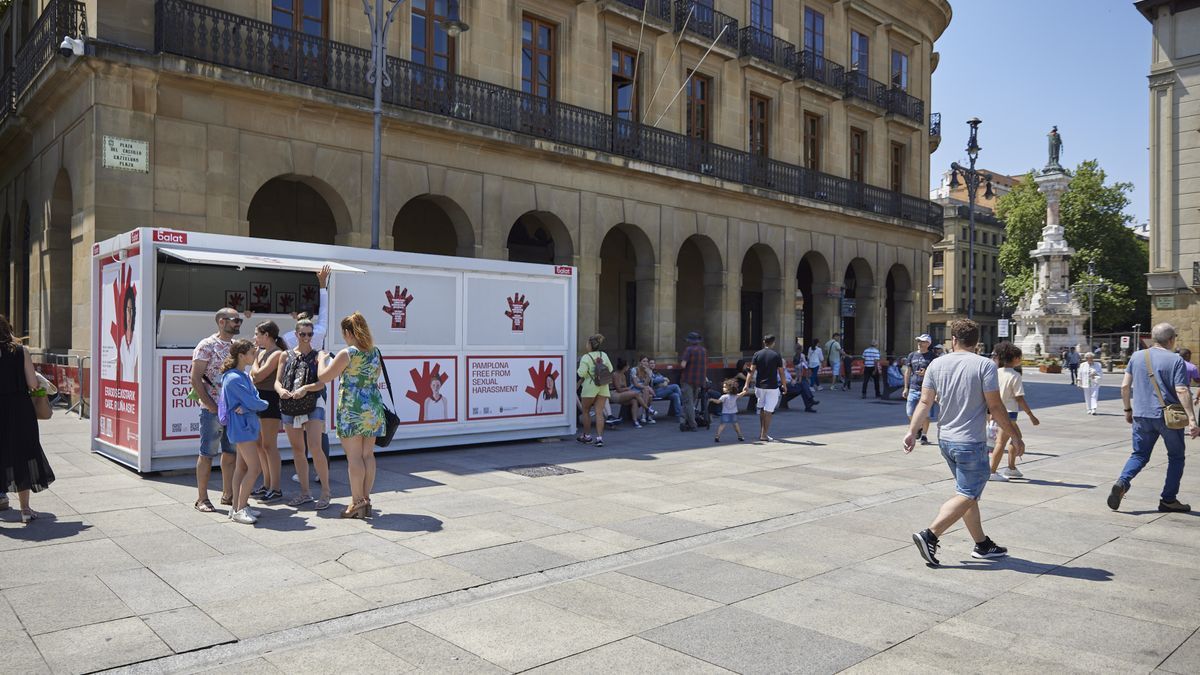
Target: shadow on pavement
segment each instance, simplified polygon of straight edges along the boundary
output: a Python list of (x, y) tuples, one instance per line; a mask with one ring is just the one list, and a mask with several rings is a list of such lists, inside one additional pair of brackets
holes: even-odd
[(421, 514), (390, 513), (372, 517), (367, 521), (373, 528), (399, 532), (436, 532), (442, 530), (443, 523), (440, 519), (430, 516)]
[(1095, 488), (1097, 485), (1069, 483), (1059, 481), (1036, 479), (1026, 479), (1014, 478), (1009, 481), (1015, 484), (1023, 484), (1060, 487), (1070, 488), (1087, 489)]
[[(12, 539), (31, 542), (42, 542), (73, 537), (92, 528), (90, 524), (77, 521), (59, 521), (55, 515), (47, 512), (39, 511), (37, 519), (19, 528), (5, 528), (0, 531), (5, 536)], [(16, 517), (4, 517), (5, 522), (20, 523), (20, 512), (14, 509), (11, 513)]]
[(1008, 570), (1040, 576), (1053, 576), (1099, 582), (1112, 581), (1113, 573), (1104, 569), (1089, 567), (1079, 567), (1057, 566), (1010, 556), (1006, 558), (991, 560), (964, 560), (958, 565), (948, 565), (944, 563), (937, 569), (955, 570), (986, 571)]

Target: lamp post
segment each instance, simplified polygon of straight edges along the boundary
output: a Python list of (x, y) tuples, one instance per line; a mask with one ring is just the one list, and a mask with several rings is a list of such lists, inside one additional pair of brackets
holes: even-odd
[[(364, 12), (368, 18), (371, 35), (371, 63), (367, 73), (367, 81), (374, 86), (373, 127), (372, 208), (371, 231), (371, 249), (379, 249), (380, 231), (382, 136), (382, 97), (384, 87), (391, 85), (391, 77), (387, 69), (386, 44), (387, 35), (396, 13), (404, 0), (375, 0), (373, 8), (368, 0), (362, 0)], [(453, 38), (469, 29), (469, 25), (460, 19), (459, 0), (448, 0), (447, 18), (442, 25), (448, 36)], [(385, 14), (384, 6), (391, 3)]]
[(1094, 259), (1088, 263), (1087, 273), (1090, 281), (1086, 282), (1082, 281), (1076, 283), (1075, 288), (1087, 294), (1089, 301), (1089, 325), (1087, 347), (1090, 352), (1092, 348), (1092, 337), (1094, 330), (1094, 297), (1097, 292), (1108, 288), (1108, 284), (1096, 276)]
[[(1000, 319), (1008, 322), (1005, 324), (1007, 336), (1002, 336), (1011, 341), (1014, 336), (1013, 328), (1011, 322), (1006, 316), (1010, 307), (1010, 300), (1006, 292), (1002, 289), (996, 300), (996, 303), (1000, 311)], [(997, 338), (1002, 337), (998, 335)]]
[(968, 302), (967, 315), (968, 319), (973, 319), (974, 313), (975, 262), (974, 255), (975, 227), (975, 206), (978, 188), (982, 184), (986, 184), (985, 199), (992, 199), (994, 195), (992, 188), (992, 175), (977, 171), (975, 167), (978, 154), (981, 149), (977, 141), (977, 134), (981, 119), (974, 117), (966, 121), (971, 131), (966, 149), (969, 165), (965, 167), (956, 162), (951, 165), (952, 169), (950, 187), (955, 188), (960, 186), (959, 178), (961, 174), (967, 192), (968, 200), (969, 246)]

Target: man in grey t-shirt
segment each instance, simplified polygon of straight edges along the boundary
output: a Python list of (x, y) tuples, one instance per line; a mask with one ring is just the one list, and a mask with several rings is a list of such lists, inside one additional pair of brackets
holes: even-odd
[(1137, 351), (1130, 357), (1121, 387), (1126, 421), (1132, 425), (1133, 451), (1120, 476), (1111, 488), (1107, 503), (1111, 509), (1117, 510), (1133, 479), (1147, 464), (1159, 437), (1163, 439), (1168, 455), (1166, 477), (1158, 508), (1159, 512), (1189, 512), (1190, 505), (1179, 502), (1177, 498), (1185, 462), (1185, 429), (1168, 429), (1164, 421), (1162, 409), (1165, 405), (1182, 404), (1188, 419), (1186, 433), (1191, 439), (1200, 435), (1193, 408), (1186, 367), (1182, 358), (1174, 352), (1177, 331), (1170, 323), (1160, 323), (1151, 330), (1152, 347)]
[(990, 475), (989, 454), (987, 445), (986, 418), (988, 413), (1009, 434), (1018, 453), (1023, 452), (1024, 446), (1019, 430), (1011, 421), (1000, 398), (996, 366), (992, 361), (973, 353), (979, 337), (979, 326), (971, 320), (954, 320), (950, 326), (953, 351), (932, 361), (925, 372), (920, 398), (911, 420), (909, 432), (904, 439), (904, 451), (909, 454), (914, 448), (919, 430), (924, 426), (935, 398), (939, 401), (941, 409), (938, 421), (938, 440), (941, 452), (956, 480), (956, 494), (942, 505), (938, 515), (926, 530), (913, 534), (913, 540), (928, 565), (936, 567), (939, 563), (936, 555), (940, 536), (961, 518), (975, 543), (972, 556), (981, 560), (1007, 556), (1007, 549), (996, 545), (983, 531), (978, 503)]

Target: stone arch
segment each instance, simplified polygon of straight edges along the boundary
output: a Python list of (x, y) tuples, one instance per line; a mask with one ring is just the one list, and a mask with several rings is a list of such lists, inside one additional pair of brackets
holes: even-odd
[(541, 211), (529, 211), (517, 218), (510, 229), (506, 242), (507, 256), (509, 261), (546, 264), (569, 265), (573, 264), (574, 249), (570, 234), (563, 221), (552, 213)]
[(763, 335), (774, 334), (778, 337), (780, 332), (779, 319), (782, 307), (781, 269), (778, 257), (772, 248), (759, 242), (748, 249), (742, 259), (740, 272), (741, 288), (739, 318), (739, 349), (744, 352), (754, 352), (761, 348)]
[(28, 336), (31, 331), (31, 277), (32, 239), (32, 214), (28, 202), (22, 202), (14, 235), (19, 236), (19, 250), (13, 272), (13, 313), (12, 322), (19, 335)]
[(0, 313), (7, 317), (12, 318), (12, 297), (13, 285), (12, 264), (14, 259), (12, 218), (6, 212), (0, 224)]
[(842, 316), (841, 324), (842, 344), (847, 353), (859, 354), (867, 347), (872, 339), (877, 339), (875, 321), (875, 283), (874, 274), (870, 265), (864, 258), (858, 257), (850, 261), (843, 276), (842, 283), (844, 298), (854, 300), (854, 316)]
[(600, 248), (600, 268), (598, 292), (598, 331), (605, 336), (609, 351), (629, 358), (640, 352), (652, 352), (657, 321), (655, 302), (656, 264), (652, 242), (644, 231), (636, 225), (621, 223), (610, 228), (603, 238)]
[(338, 235), (350, 231), (350, 214), (345, 202), (337, 191), (323, 180), (310, 176), (284, 174), (266, 181), (256, 192), (250, 202), (247, 212), (251, 237), (334, 245)]
[(889, 270), (886, 278), (884, 307), (885, 313), (885, 354), (894, 355), (907, 348), (911, 341), (913, 330), (913, 306), (914, 298), (912, 276), (908, 269), (901, 263), (896, 263)]
[(454, 200), (441, 195), (425, 194), (411, 199), (399, 210), (393, 222), (392, 233), (394, 250), (416, 253), (465, 257), (475, 257), (475, 234), (468, 215)]
[(43, 271), (40, 276), (43, 286), (41, 295), (44, 303), (41, 308), (43, 329), (42, 346), (49, 350), (65, 352), (71, 349), (73, 256), (72, 249), (72, 223), (74, 212), (74, 202), (70, 177), (65, 169), (60, 169), (56, 176), (51, 196), (48, 222), (42, 250)]
[(704, 335), (707, 348), (713, 354), (723, 353), (723, 304), (725, 280), (724, 266), (720, 249), (712, 239), (702, 234), (694, 234), (682, 242), (676, 257), (677, 279), (675, 297), (676, 301), (675, 346), (680, 350), (685, 342), (685, 336), (693, 330), (699, 331)]
[(824, 342), (828, 337), (837, 315), (836, 301), (829, 293), (832, 277), (829, 264), (824, 256), (816, 251), (808, 251), (801, 259), (797, 267), (797, 289), (802, 299), (802, 307), (798, 314), (798, 324), (796, 334), (801, 337), (806, 350), (817, 342)]

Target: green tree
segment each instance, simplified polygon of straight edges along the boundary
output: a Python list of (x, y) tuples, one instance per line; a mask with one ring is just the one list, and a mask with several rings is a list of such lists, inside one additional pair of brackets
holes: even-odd
[[(1071, 262), (1071, 283), (1100, 282), (1108, 284), (1108, 289), (1095, 294), (1095, 332), (1123, 330), (1134, 323), (1149, 324), (1149, 301), (1144, 274), (1148, 268), (1148, 247), (1126, 226), (1133, 220), (1125, 211), (1129, 204), (1130, 183), (1105, 184), (1106, 174), (1095, 160), (1088, 160), (1078, 165), (1060, 203), (1060, 218), (1066, 240), (1077, 251)], [(1007, 241), (1001, 246), (1000, 263), (1005, 276), (1003, 287), (1010, 298), (1020, 298), (1032, 291), (1034, 263), (1028, 252), (1035, 248), (1045, 223), (1046, 199), (1038, 190), (1031, 171), (1011, 192), (998, 199), (996, 213), (1005, 222)], [(1095, 262), (1095, 276), (1088, 276), (1088, 262)], [(1086, 296), (1080, 295), (1082, 301), (1086, 306)]]

